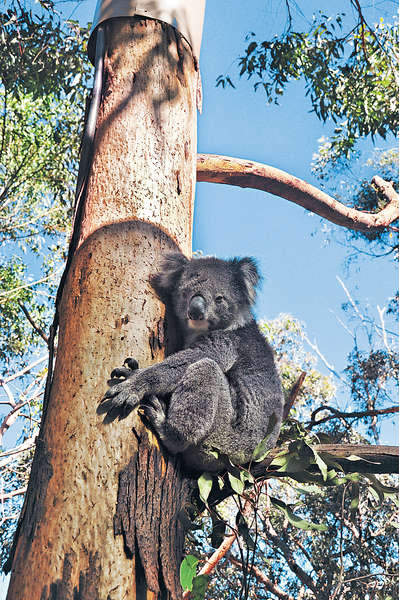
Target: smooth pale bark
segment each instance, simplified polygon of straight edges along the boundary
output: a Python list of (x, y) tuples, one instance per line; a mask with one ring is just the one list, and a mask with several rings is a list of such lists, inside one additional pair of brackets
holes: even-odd
[[(148, 284), (148, 276), (154, 272), (163, 252), (179, 248), (188, 255), (191, 251), (192, 213), (196, 157), (196, 109), (197, 67), (187, 43), (172, 27), (153, 20), (131, 18), (107, 22), (104, 93), (98, 120), (94, 158), (80, 230), (80, 241), (68, 275), (61, 302), (58, 351), (50, 399), (44, 418), (18, 536), (8, 600), (83, 599), (115, 600), (141, 598), (170, 597), (176, 597), (176, 577), (164, 571), (161, 582), (158, 564), (141, 564), (147, 560), (161, 560), (167, 552), (161, 548), (156, 556), (149, 557), (143, 532), (147, 527), (149, 544), (160, 542), (156, 535), (169, 525), (164, 521), (168, 506), (174, 504), (168, 496), (179, 484), (179, 470), (173, 460), (160, 454), (152, 437), (145, 433), (137, 414), (105, 426), (95, 411), (107, 387), (106, 381), (112, 368), (121, 365), (127, 356), (135, 356), (142, 367), (163, 356), (162, 307)], [(143, 507), (151, 506), (146, 515), (136, 513), (137, 528), (131, 532), (130, 512), (136, 487), (141, 490)], [(119, 501), (125, 503), (115, 518), (118, 495), (118, 478), (121, 470), (128, 479), (130, 473), (138, 479), (119, 488)], [(145, 484), (138, 481), (145, 471)], [(160, 512), (162, 498), (168, 501)]]

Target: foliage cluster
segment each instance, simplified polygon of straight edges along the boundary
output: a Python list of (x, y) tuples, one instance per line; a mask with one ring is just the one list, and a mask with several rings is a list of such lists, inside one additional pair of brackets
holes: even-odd
[(0, 326), (0, 367), (4, 372), (8, 361), (23, 355), (25, 349), (43, 342), (27, 321), (21, 308), (21, 302), (42, 328), (48, 322), (48, 296), (53, 293), (64, 251), (71, 215), (84, 103), (84, 95), (89, 76), (89, 67), (85, 52), (86, 29), (73, 22), (63, 23), (52, 4), (24, 8), (17, 2), (11, 2), (0, 13), (0, 264), (1, 271), (0, 298), (1, 317)]
[[(356, 24), (343, 13), (330, 16), (320, 11), (306, 31), (294, 30), (291, 17), (286, 30), (270, 39), (261, 41), (253, 31), (246, 37), (249, 42), (244, 55), (239, 59), (240, 75), (255, 79), (254, 88), (263, 90), (269, 103), (278, 102), (290, 82), (302, 79), (313, 110), (322, 121), (332, 119), (336, 126), (333, 138), (324, 153), (324, 159), (333, 162), (343, 154), (349, 158), (359, 137), (378, 135), (385, 139), (388, 133), (397, 134), (399, 123), (399, 108), (397, 96), (397, 88), (399, 77), (397, 66), (398, 24), (387, 24), (382, 18), (378, 24), (368, 27), (361, 12)], [(233, 85), (231, 78), (227, 75), (220, 75), (216, 85)]]

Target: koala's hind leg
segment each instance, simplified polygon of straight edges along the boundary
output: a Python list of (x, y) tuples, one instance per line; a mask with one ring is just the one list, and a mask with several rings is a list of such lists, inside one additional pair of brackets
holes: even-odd
[(149, 406), (143, 406), (144, 412), (152, 424), (165, 446), (173, 453), (183, 452), (188, 446), (198, 444), (208, 437), (211, 431), (215, 430), (219, 421), (224, 424), (232, 422), (233, 412), (228, 382), (217, 363), (210, 359), (203, 359), (190, 365), (172, 395), (166, 415), (155, 398), (149, 399)]

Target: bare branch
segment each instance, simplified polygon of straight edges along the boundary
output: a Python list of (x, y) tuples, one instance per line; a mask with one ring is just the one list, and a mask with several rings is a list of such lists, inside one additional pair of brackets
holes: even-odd
[(14, 407), (16, 404), (15, 400), (10, 388), (4, 380), (0, 379), (0, 384), (3, 388), (5, 392), (8, 399), (9, 400), (5, 403)]
[(24, 401), (18, 402), (8, 414), (4, 418), (0, 425), (0, 442), (1, 442), (4, 434), (15, 422), (19, 415), (19, 411), (27, 404), (32, 400), (29, 399)]
[(0, 501), (8, 500), (9, 499), (18, 495), (22, 495), (26, 493), (27, 487), (23, 487), (16, 490), (14, 490), (10, 492), (2, 494), (0, 494)]
[(330, 372), (345, 385), (348, 385), (344, 378), (336, 371), (333, 365), (328, 362), (326, 358), (321, 352), (316, 342), (316, 340), (313, 344), (308, 337), (307, 335), (304, 335), (304, 339), (319, 357)]
[(12, 457), (11, 460), (14, 460), (14, 456), (30, 449), (33, 448), (36, 442), (36, 436), (29, 438), (22, 443), (18, 446), (2, 453), (0, 453), (0, 459), (5, 458), (0, 463), (0, 468), (4, 467), (4, 466), (10, 462), (9, 458)]
[(48, 337), (41, 328), (37, 325), (21, 300), (18, 300), (18, 304), (35, 331), (39, 334), (46, 343), (48, 346), (49, 339)]
[[(267, 591), (271, 592), (275, 596), (281, 600), (294, 600), (294, 598), (287, 593), (283, 591), (280, 587), (268, 578), (264, 572), (260, 569), (254, 565), (253, 565), (251, 569), (248, 569), (249, 572), (255, 576), (259, 583), (263, 584)], [(241, 561), (229, 555), (228, 559), (235, 565), (242, 569), (243, 565)]]
[(47, 356), (45, 356), (38, 359), (32, 363), (28, 365), (16, 373), (15, 373), (4, 380), (4, 383), (8, 383), (22, 376), (30, 371), (39, 364), (47, 360)]
[[(324, 405), (319, 407), (312, 412), (311, 419), (309, 423), (309, 427), (321, 424), (333, 419), (340, 418), (346, 419), (353, 418), (358, 418), (373, 417), (381, 415), (399, 413), (399, 406), (396, 406), (384, 409), (379, 409), (362, 411), (344, 412), (327, 405)], [(315, 420), (316, 415), (323, 410), (328, 410), (331, 414), (319, 420)]]
[(197, 180), (201, 182), (222, 183), (247, 188), (258, 189), (282, 197), (303, 207), (338, 225), (354, 230), (371, 232), (380, 231), (388, 227), (399, 218), (399, 195), (395, 192), (392, 183), (384, 181), (381, 177), (375, 176), (372, 182), (385, 197), (388, 203), (382, 210), (377, 213), (364, 212), (346, 206), (327, 194), (303, 180), (276, 168), (244, 159), (206, 154), (199, 154), (197, 160)]
[(16, 292), (22, 289), (30, 288), (34, 286), (42, 283), (58, 275), (62, 269), (62, 266), (61, 268), (57, 270), (53, 273), (33, 282), (30, 282), (12, 289), (11, 290), (7, 290), (0, 292), (0, 297), (4, 297), (11, 296)]

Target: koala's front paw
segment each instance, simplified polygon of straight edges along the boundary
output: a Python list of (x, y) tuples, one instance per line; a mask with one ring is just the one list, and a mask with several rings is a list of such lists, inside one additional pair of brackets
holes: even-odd
[(156, 432), (160, 433), (160, 430), (164, 424), (166, 419), (165, 410), (165, 406), (163, 402), (161, 402), (157, 396), (152, 395), (146, 398), (144, 402), (140, 406), (140, 413), (144, 415), (153, 427)]
[(121, 419), (126, 417), (139, 403), (141, 398), (136, 389), (136, 384), (134, 375), (138, 373), (138, 364), (135, 359), (127, 358), (124, 363), (127, 367), (118, 368), (114, 369), (111, 374), (111, 378), (108, 382), (109, 388), (97, 409), (97, 414), (105, 414), (104, 423), (109, 423), (113, 421), (117, 418)]

